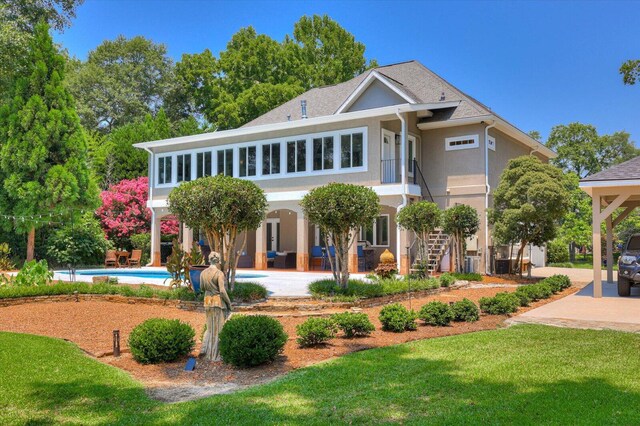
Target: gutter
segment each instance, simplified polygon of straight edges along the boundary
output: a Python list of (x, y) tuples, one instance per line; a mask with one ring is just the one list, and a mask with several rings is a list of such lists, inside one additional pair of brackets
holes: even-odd
[[(406, 118), (401, 114), (401, 110), (399, 107), (396, 112), (397, 117), (401, 120), (401, 153), (400, 157), (401, 165), (401, 189), (402, 203), (397, 207), (396, 214), (397, 215), (403, 207), (407, 206), (406, 179), (406, 163), (405, 159), (406, 155), (407, 129)], [(398, 271), (401, 271), (401, 257), (402, 253), (401, 244), (401, 229), (396, 225), (396, 237), (397, 263)]]
[(492, 124), (486, 126), (484, 132), (485, 179), (485, 185), (486, 189), (485, 194), (485, 218), (484, 242), (485, 271), (485, 274), (490, 274), (489, 261), (489, 253), (488, 249), (489, 245), (489, 227), (488, 220), (489, 198), (491, 187), (489, 181), (489, 163), (488, 159), (489, 151), (488, 145), (489, 129), (495, 127), (497, 123), (493, 120)]

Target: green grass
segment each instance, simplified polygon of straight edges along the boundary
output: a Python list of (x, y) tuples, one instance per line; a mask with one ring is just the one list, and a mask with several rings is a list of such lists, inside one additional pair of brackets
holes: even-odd
[(640, 424), (640, 381), (636, 378), (640, 367), (640, 335), (608, 331), (575, 330), (529, 325), (492, 331), (428, 340), (357, 353), (296, 371), (275, 382), (233, 394), (216, 396), (193, 402), (165, 404), (148, 399), (140, 385), (122, 372), (86, 357), (77, 347), (63, 341), (34, 336), (0, 333), (0, 424), (41, 424), (66, 422), (74, 424), (314, 424), (374, 423), (449, 424)]

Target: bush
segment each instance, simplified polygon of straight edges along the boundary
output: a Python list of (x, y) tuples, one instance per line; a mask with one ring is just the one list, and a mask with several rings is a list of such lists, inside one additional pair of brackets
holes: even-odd
[(536, 284), (531, 284), (519, 287), (517, 291), (528, 296), (531, 301), (537, 301), (543, 299), (547, 299), (553, 295), (553, 291), (550, 285), (545, 283), (546, 282), (542, 281)]
[(543, 280), (542, 283), (545, 283), (549, 285), (554, 293), (557, 293), (571, 286), (571, 282), (568, 276), (564, 275), (557, 274)]
[(481, 274), (477, 273), (452, 273), (451, 275), (457, 279), (458, 280), (472, 281), (481, 282), (483, 281), (483, 278)]
[(219, 336), (220, 352), (224, 362), (239, 367), (250, 367), (273, 361), (283, 349), (288, 337), (279, 321), (267, 316), (261, 315), (244, 316), (240, 315), (231, 317), (224, 325)]
[(8, 243), (0, 243), (0, 271), (8, 271), (12, 270), (16, 267), (11, 259), (11, 249)]
[(21, 286), (25, 287), (32, 286), (46, 286), (52, 283), (53, 276), (53, 272), (49, 271), (47, 262), (44, 259), (40, 261), (33, 260), (28, 262), (25, 262), (22, 268), (18, 273), (10, 282), (15, 286)]
[(456, 279), (452, 274), (448, 273), (443, 273), (439, 278), (441, 287), (450, 287), (451, 285), (455, 283)]
[(418, 317), (428, 325), (439, 326), (446, 326), (453, 320), (453, 313), (451, 308), (448, 304), (438, 301), (432, 301), (423, 306), (422, 307), (419, 312)]
[(387, 279), (380, 279), (373, 283), (369, 283), (359, 280), (349, 280), (346, 290), (340, 287), (332, 280), (321, 280), (313, 282), (309, 285), (309, 291), (315, 297), (322, 298), (340, 296), (360, 298), (369, 298), (395, 294), (439, 288), (440, 284), (439, 280), (434, 278), (424, 279), (402, 279), (391, 278)]
[(482, 312), (493, 315), (502, 315), (516, 312), (520, 304), (520, 298), (513, 293), (504, 292), (496, 294), (494, 297), (484, 297), (480, 299), (480, 308)]
[(395, 263), (379, 263), (374, 272), (378, 277), (383, 278), (390, 278), (394, 277), (397, 273), (397, 267)]
[(520, 286), (522, 287), (518, 287), (514, 294), (519, 298), (520, 306), (524, 307), (529, 305), (531, 303), (532, 299), (530, 293), (529, 286)]
[(130, 240), (133, 249), (138, 249), (142, 251), (141, 261), (141, 265), (145, 265), (149, 263), (150, 259), (151, 243), (151, 237), (150, 233), (140, 233), (131, 235)]
[(233, 290), (230, 295), (230, 298), (234, 301), (242, 302), (246, 303), (253, 302), (260, 300), (266, 299), (267, 295), (267, 291), (266, 287), (260, 284), (249, 282), (236, 282)]
[(107, 240), (98, 220), (94, 216), (93, 212), (89, 212), (83, 216), (77, 221), (72, 220), (70, 223), (65, 224), (54, 232), (48, 237), (46, 245), (48, 258), (52, 259), (57, 265), (65, 266), (69, 265), (92, 265), (101, 264), (104, 259), (105, 253), (111, 243)]
[(314, 317), (308, 319), (303, 323), (296, 326), (296, 330), (298, 337), (296, 341), (302, 347), (307, 347), (322, 344), (335, 337), (337, 330), (337, 325), (332, 319), (324, 318), (312, 318)]
[(479, 310), (475, 303), (468, 299), (464, 298), (463, 300), (455, 302), (451, 307), (452, 312), (454, 321), (474, 322), (479, 319)]
[(189, 354), (195, 345), (195, 331), (190, 325), (179, 320), (173, 320), (161, 318), (154, 318), (145, 321), (134, 328), (129, 337), (128, 344), (134, 359), (143, 364), (151, 364), (163, 362), (172, 362), (183, 356)]
[(569, 261), (569, 249), (568, 244), (559, 239), (551, 240), (547, 245), (547, 261), (550, 263), (563, 263)]
[(398, 332), (402, 332), (406, 330), (415, 330), (417, 327), (416, 321), (417, 315), (413, 310), (409, 310), (399, 303), (384, 306), (379, 315), (379, 319), (382, 324), (382, 329), (386, 331)]
[(345, 312), (332, 315), (331, 319), (333, 320), (339, 329), (343, 331), (344, 335), (348, 338), (366, 336), (375, 330), (375, 328), (366, 313), (359, 313)]

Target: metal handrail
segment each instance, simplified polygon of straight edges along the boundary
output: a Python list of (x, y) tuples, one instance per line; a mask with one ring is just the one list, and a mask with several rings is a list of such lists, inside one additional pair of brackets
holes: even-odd
[[(413, 159), (413, 183), (420, 186), (421, 194), (423, 199), (427, 199), (432, 202), (435, 202), (424, 177), (419, 167), (416, 159)], [(425, 195), (425, 191), (428, 197), (428, 199)]]
[(400, 163), (399, 159), (385, 159), (381, 161), (381, 183), (400, 183)]

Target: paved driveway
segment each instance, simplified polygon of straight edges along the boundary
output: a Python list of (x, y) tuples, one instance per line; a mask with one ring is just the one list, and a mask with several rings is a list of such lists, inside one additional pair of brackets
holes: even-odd
[(597, 299), (592, 297), (594, 287), (591, 283), (574, 294), (547, 304), (510, 319), (508, 323), (533, 323), (575, 328), (610, 329), (625, 331), (640, 332), (640, 288), (632, 288), (631, 297), (618, 297), (617, 292), (617, 284), (603, 282), (603, 297)]
[[(537, 277), (548, 277), (555, 274), (561, 274), (569, 276), (573, 284), (583, 285), (593, 282), (593, 269), (568, 268), (548, 267), (541, 267), (532, 269), (532, 276)], [(606, 279), (606, 270), (602, 270), (603, 286)], [(617, 271), (613, 271), (613, 279), (617, 281)]]

